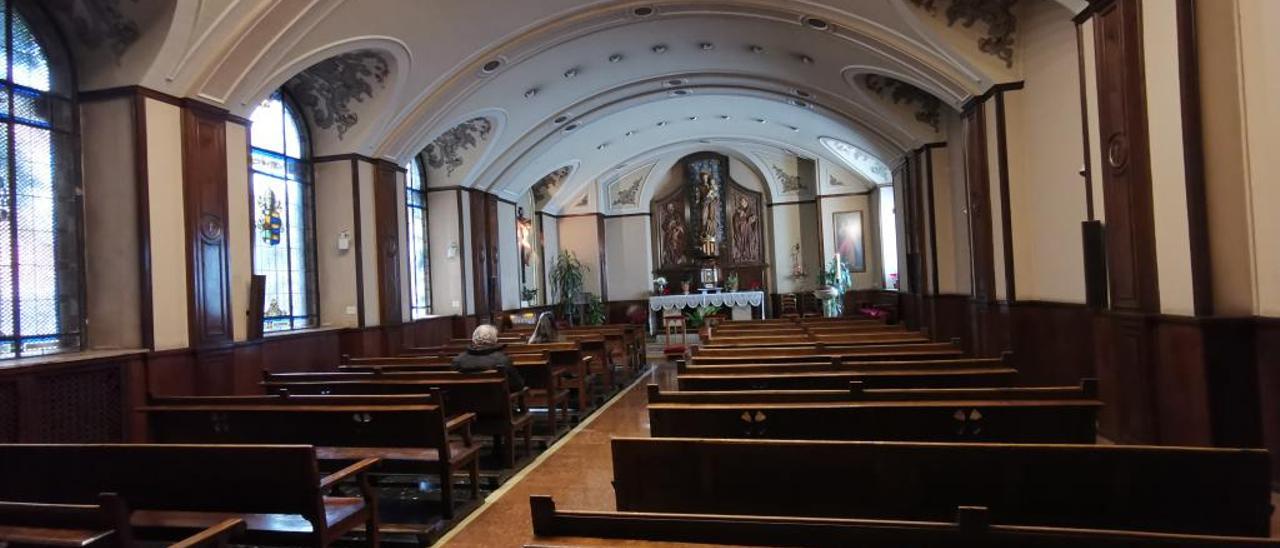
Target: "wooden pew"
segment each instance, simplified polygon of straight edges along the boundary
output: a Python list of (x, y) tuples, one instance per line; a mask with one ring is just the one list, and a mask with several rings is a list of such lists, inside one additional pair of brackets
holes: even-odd
[[(131, 548), (137, 545), (125, 500), (112, 493), (99, 494), (97, 504), (58, 504), (0, 501), (0, 546), (45, 546), (108, 547)], [(244, 532), (245, 526), (243, 520), (233, 518), (222, 521), (192, 536), (170, 544), (170, 548), (210, 548), (227, 546), (230, 539)]]
[[(593, 356), (583, 354), (581, 347), (578, 343), (571, 341), (559, 341), (558, 342), (531, 344), (522, 343), (508, 344), (507, 351), (509, 355), (542, 351), (546, 351), (554, 368), (565, 370), (570, 375), (562, 378), (561, 386), (576, 395), (576, 402), (581, 413), (586, 413), (591, 407), (592, 396), (591, 391), (598, 377), (595, 372)], [(414, 348), (406, 349), (404, 357), (411, 361), (417, 357), (426, 357), (433, 363), (438, 363), (447, 358), (451, 364), (452, 357), (466, 349), (466, 344), (456, 346), (445, 346)]]
[(721, 364), (715, 361), (709, 364), (704, 360), (691, 364), (683, 360), (677, 360), (677, 373), (730, 374), (795, 373), (852, 371), (898, 369), (947, 369), (965, 367), (969, 368), (1010, 367), (1010, 362), (1004, 358), (956, 358), (944, 359), (845, 361), (838, 356), (834, 356), (828, 361), (805, 361), (793, 362), (789, 361)]
[[(90, 504), (103, 492), (117, 493), (133, 510), (129, 520), (139, 536), (186, 534), (222, 524), (229, 518), (242, 518), (247, 529), (237, 543), (329, 546), (347, 533), (363, 525), (368, 545), (376, 546), (379, 539), (376, 498), (365, 474), (379, 462), (368, 458), (321, 478), (314, 447), (291, 445), (258, 445), (250, 446), (118, 444), (73, 445), (37, 444), (2, 444), (0, 452), (0, 500), (70, 504)], [(357, 481), (360, 497), (330, 497), (323, 494), (345, 480)]]
[(859, 381), (869, 388), (896, 388), (995, 387), (1011, 385), (1017, 374), (1015, 369), (1003, 367), (901, 369), (829, 371), (794, 373), (681, 374), (677, 376), (678, 389), (683, 391), (712, 390), (752, 390), (819, 389), (832, 390), (848, 387), (850, 382)]
[(309, 396), (173, 397), (160, 399), (137, 410), (147, 415), (151, 441), (159, 443), (232, 444), (292, 443), (314, 445), (320, 460), (354, 462), (373, 457), (381, 459), (380, 472), (408, 474), (434, 474), (440, 478), (444, 518), (453, 518), (454, 498), (452, 477), (457, 472), (469, 473), (472, 500), (479, 498), (479, 445), (472, 440), (471, 427), (477, 416), (468, 413), (446, 418), (439, 393), (436, 389), (427, 397), (399, 397), (416, 400), (412, 403), (386, 403), (387, 396)]
[(920, 343), (885, 345), (802, 344), (771, 347), (731, 346), (706, 345), (697, 349), (693, 354), (694, 361), (740, 361), (750, 362), (787, 357), (802, 357), (815, 358), (819, 356), (838, 356), (842, 359), (852, 361), (876, 359), (910, 359), (955, 358), (962, 357), (965, 352), (954, 343)]
[(505, 467), (514, 467), (515, 461), (514, 445), (517, 432), (523, 436), (525, 455), (532, 455), (532, 417), (525, 402), (525, 391), (509, 392), (504, 374), (493, 372), (465, 374), (452, 372), (431, 373), (419, 373), (413, 380), (344, 380), (318, 381), (276, 380), (299, 377), (270, 374), (262, 384), (269, 393), (285, 388), (291, 394), (371, 395), (384, 394), (426, 394), (434, 388), (444, 392), (445, 408), (449, 414), (474, 413), (477, 418), (472, 427), (474, 433), (492, 437)]
[(931, 340), (919, 333), (893, 331), (888, 332), (850, 333), (812, 335), (806, 332), (798, 334), (738, 335), (726, 335), (714, 336), (706, 346), (710, 348), (720, 348), (728, 346), (741, 347), (762, 347), (793, 346), (799, 344), (817, 344), (848, 346), (927, 343)]
[(657, 384), (647, 384), (648, 404), (677, 403), (801, 403), (879, 401), (952, 400), (995, 400), (1098, 399), (1097, 379), (1085, 378), (1076, 386), (951, 388), (868, 389), (859, 381), (851, 382), (847, 390), (762, 390), (738, 391), (662, 391)]
[(1093, 444), (1096, 439), (1096, 420), (1102, 402), (1085, 399), (1028, 399), (1024, 400), (912, 400), (832, 402), (652, 403), (648, 405), (652, 437), (864, 440)]
[(743, 546), (856, 546), (862, 548), (930, 547), (935, 548), (1023, 548), (1029, 546), (1048, 548), (1232, 548), (1280, 546), (1280, 539), (1177, 534), (996, 524), (991, 522), (991, 512), (985, 507), (963, 506), (955, 509), (954, 518), (947, 521), (915, 521), (766, 516), (584, 511), (560, 511), (550, 496), (531, 495), (530, 506), (533, 528), (538, 541), (525, 547), (616, 546), (625, 541), (626, 546), (670, 546), (672, 542)]
[(1268, 455), (1265, 450), (1129, 446), (911, 443), (899, 442), (742, 440), (613, 438), (612, 445), (617, 508), (622, 511), (769, 515), (937, 521), (949, 519), (958, 505), (984, 505), (990, 509), (990, 521), (1003, 524), (1268, 537), (1271, 510)]

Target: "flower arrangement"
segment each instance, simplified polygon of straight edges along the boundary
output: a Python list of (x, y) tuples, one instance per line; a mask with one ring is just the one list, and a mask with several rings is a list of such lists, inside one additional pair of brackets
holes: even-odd
[(731, 272), (727, 277), (725, 281), (725, 287), (728, 291), (733, 292), (738, 290), (740, 280), (737, 272)]

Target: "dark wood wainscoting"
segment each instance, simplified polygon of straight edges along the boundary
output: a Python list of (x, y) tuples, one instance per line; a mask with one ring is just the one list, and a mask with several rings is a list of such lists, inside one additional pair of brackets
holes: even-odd
[(143, 352), (130, 353), (89, 353), (79, 358), (68, 358), (60, 362), (0, 369), (0, 443), (98, 443), (126, 441), (142, 432), (129, 411), (144, 393)]
[(1261, 424), (1265, 446), (1270, 450), (1273, 467), (1273, 489), (1280, 491), (1280, 318), (1257, 318), (1254, 331), (1255, 339), (1255, 361), (1258, 375), (1259, 401)]
[(1081, 304), (1040, 301), (1016, 301), (1010, 309), (1011, 347), (1022, 384), (1032, 385), (1068, 385), (1077, 383), (1083, 378), (1096, 376), (1094, 364), (1093, 311)]

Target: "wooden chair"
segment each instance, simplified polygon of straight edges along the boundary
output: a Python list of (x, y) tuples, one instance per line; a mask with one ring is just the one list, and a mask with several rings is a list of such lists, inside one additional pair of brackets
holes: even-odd
[(779, 316), (786, 318), (799, 317), (799, 312), (798, 299), (795, 293), (782, 294), (779, 312)]
[[(685, 317), (681, 311), (677, 309), (669, 310), (663, 309), (662, 322), (664, 333), (664, 353), (669, 357), (676, 354), (683, 356), (687, 348), (687, 323)], [(672, 345), (672, 336), (677, 333), (681, 336), (679, 345)]]
[[(247, 528), (237, 543), (328, 546), (362, 525), (367, 545), (377, 546), (380, 539), (376, 497), (367, 480), (367, 472), (380, 462), (375, 458), (365, 459), (321, 478), (314, 447), (296, 445), (172, 445), (126, 444), (69, 445), (45, 444), (5, 444), (0, 446), (0, 500), (65, 504), (89, 504), (103, 492), (117, 493), (134, 510), (129, 520), (138, 536), (150, 538), (185, 536), (223, 523), (229, 518), (242, 518)], [(332, 497), (324, 494), (346, 480), (354, 480), (361, 494), (356, 497)]]

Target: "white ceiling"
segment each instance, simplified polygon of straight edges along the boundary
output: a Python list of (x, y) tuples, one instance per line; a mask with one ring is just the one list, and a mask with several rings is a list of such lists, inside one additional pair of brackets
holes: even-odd
[[(907, 150), (937, 139), (937, 133), (856, 86), (855, 75), (871, 72), (905, 80), (933, 94), (953, 108), (997, 82), (1014, 78), (1018, 69), (995, 69), (970, 38), (957, 39), (955, 29), (939, 33), (937, 22), (907, 0), (716, 0), (707, 1), (561, 0), (147, 0), (163, 4), (163, 16), (151, 17), (139, 41), (115, 63), (81, 67), (82, 88), (138, 84), (181, 96), (193, 96), (245, 116), (266, 95), (294, 75), (328, 56), (368, 48), (386, 55), (392, 75), (369, 96), (349, 105), (360, 121), (340, 140), (334, 132), (314, 131), (316, 154), (359, 153), (405, 163), (444, 131), (480, 113), (501, 112), (502, 127), (464, 183), (513, 199), (554, 168), (577, 162), (579, 166), (559, 194), (577, 196), (585, 186), (617, 175), (620, 166), (637, 166), (675, 148), (706, 140), (725, 146), (763, 146), (838, 162), (817, 140), (827, 135), (858, 145), (890, 163)], [(961, 32), (983, 33), (981, 24)], [(491, 72), (482, 68), (495, 60), (499, 66)]]

